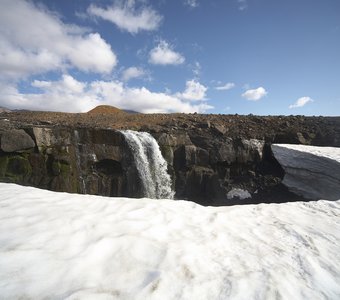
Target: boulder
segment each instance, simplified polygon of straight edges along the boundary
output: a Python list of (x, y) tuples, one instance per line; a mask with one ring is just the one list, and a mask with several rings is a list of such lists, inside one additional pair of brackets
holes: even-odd
[(69, 145), (73, 142), (71, 142), (72, 132), (69, 130), (54, 128), (56, 129), (41, 127), (33, 127), (33, 132), (37, 145), (39, 149), (43, 149), (57, 145)]
[(16, 130), (18, 129), (14, 129), (12, 130), (8, 130), (2, 133), (1, 140), (1, 150), (5, 152), (18, 152), (26, 150), (35, 147), (35, 144), (32, 138), (22, 129)]
[(227, 132), (227, 128), (223, 125), (216, 125), (213, 127), (215, 130), (215, 131), (222, 135), (223, 135)]

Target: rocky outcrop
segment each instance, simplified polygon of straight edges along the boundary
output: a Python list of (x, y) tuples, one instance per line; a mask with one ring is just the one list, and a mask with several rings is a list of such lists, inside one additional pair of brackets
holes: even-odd
[(1, 138), (1, 143), (0, 147), (2, 151), (7, 152), (18, 152), (26, 150), (35, 147), (35, 144), (31, 137), (23, 130), (21, 129), (17, 130), (13, 129), (14, 130), (8, 130), (2, 133)]
[[(30, 134), (33, 142), (34, 151), (20, 153), (16, 151), (9, 153), (1, 152), (0, 157), (0, 181), (20, 183), (58, 191), (97, 194), (111, 196), (138, 196), (138, 192), (134, 189), (137, 179), (133, 177), (133, 172), (127, 171), (133, 167), (128, 164), (130, 158), (126, 151), (123, 139), (118, 132), (110, 130), (102, 130), (59, 128), (34, 127), (26, 129), (26, 135)], [(11, 132), (4, 132), (1, 138), (7, 135)], [(123, 166), (126, 172), (123, 172)]]
[[(302, 196), (307, 199), (316, 200), (320, 199), (331, 200), (336, 200), (340, 199), (340, 149), (332, 148), (326, 148), (307, 146), (295, 145), (272, 145), (272, 149), (275, 157), (283, 167), (285, 171), (285, 174), (282, 183), (288, 187), (293, 192)], [(333, 155), (327, 157), (327, 151)], [(334, 159), (337, 154), (338, 160)]]
[(333, 118), (277, 117), (197, 115), (156, 115), (104, 114), (99, 117), (95, 114), (57, 114), (27, 112), (4, 114), (4, 119), (0, 119), (0, 182), (13, 182), (58, 191), (95, 194), (109, 196), (143, 197), (143, 189), (133, 156), (124, 137), (117, 129), (126, 128), (150, 132), (157, 141), (168, 164), (168, 171), (171, 176), (175, 198), (192, 200), (205, 205), (224, 205), (240, 203), (279, 202), (290, 200), (301, 200), (302, 197), (294, 195), (282, 183), (285, 172), (273, 155), (271, 148), (272, 142), (339, 145), (340, 140), (339, 119)]
[[(115, 130), (81, 128), (33, 127), (9, 130), (0, 133), (3, 147), (0, 153), (0, 180), (4, 182), (13, 182), (58, 191), (95, 194), (110, 196), (143, 197), (143, 191), (133, 156), (122, 134)], [(215, 205), (232, 203), (233, 199), (227, 194), (233, 189), (243, 189), (254, 196), (274, 185), (279, 184), (281, 173), (274, 174), (271, 170), (264, 168), (270, 157), (264, 141), (254, 139), (230, 138), (217, 131), (215, 135), (181, 131), (169, 133), (155, 132), (153, 134), (160, 146), (162, 153), (168, 164), (168, 171), (171, 176), (176, 198), (192, 200), (204, 204)], [(9, 149), (9, 136), (19, 136), (19, 133), (22, 139)], [(8, 153), (4, 150), (13, 150)]]
[(205, 204), (228, 203), (227, 194), (232, 188), (242, 188), (252, 193), (259, 189), (260, 185), (260, 181), (264, 182), (263, 178), (265, 175), (261, 174), (261, 167), (263, 156), (265, 143), (263, 140), (249, 139), (232, 139), (228, 137), (203, 135), (197, 134), (193, 132), (181, 132), (176, 134), (162, 133), (157, 138), (164, 156), (170, 165), (169, 170), (174, 182), (177, 198), (193, 200), (200, 203)]

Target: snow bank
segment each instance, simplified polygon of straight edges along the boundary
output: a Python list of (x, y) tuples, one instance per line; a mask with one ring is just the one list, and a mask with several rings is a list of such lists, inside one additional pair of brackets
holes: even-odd
[(234, 188), (228, 192), (227, 195), (227, 199), (240, 198), (238, 199), (242, 200), (246, 199), (251, 198), (251, 194), (246, 190), (245, 190), (238, 188)]
[(280, 144), (272, 145), (273, 154), (285, 171), (283, 182), (292, 192), (304, 196), (305, 198), (315, 200), (320, 199), (335, 200), (340, 199), (340, 148), (330, 147), (320, 147), (300, 145)]
[(109, 198), (94, 196), (50, 192), (33, 188), (0, 183), (0, 298), (7, 299), (168, 299), (340, 299), (340, 201), (321, 201), (305, 203), (269, 204), (226, 207), (203, 207), (191, 202), (164, 200)]
[(335, 147), (331, 147), (311, 146), (307, 145), (287, 144), (274, 144), (274, 147), (282, 147), (298, 151), (312, 154), (321, 157), (328, 158), (334, 161), (340, 162), (340, 148)]

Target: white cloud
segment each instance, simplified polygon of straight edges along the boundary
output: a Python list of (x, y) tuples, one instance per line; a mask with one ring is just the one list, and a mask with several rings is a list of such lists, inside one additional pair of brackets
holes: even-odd
[(184, 4), (192, 8), (195, 8), (199, 6), (199, 4), (198, 0), (184, 0)]
[(78, 81), (68, 75), (64, 75), (59, 81), (33, 81), (32, 85), (40, 89), (39, 93), (24, 94), (19, 92), (15, 85), (10, 85), (0, 84), (2, 91), (0, 98), (0, 104), (13, 109), (45, 110), (52, 111), (57, 111), (78, 112), (83, 111), (83, 108), (90, 107), (97, 102), (91, 95), (86, 93), (87, 84)]
[(31, 85), (33, 86), (49, 92), (49, 93), (54, 92), (56, 92), (60, 94), (65, 93), (70, 93), (74, 94), (81, 93), (84, 91), (86, 84), (78, 81), (71, 76), (66, 74), (64, 74), (61, 79), (62, 80), (53, 82), (49, 81), (44, 81), (34, 80)]
[(90, 15), (104, 19), (113, 23), (122, 30), (125, 30), (132, 34), (135, 34), (141, 31), (150, 31), (155, 30), (159, 27), (162, 20), (162, 16), (157, 13), (156, 11), (149, 7), (143, 7), (137, 10), (136, 4), (134, 0), (124, 1), (125, 2), (118, 1), (114, 1), (113, 5), (106, 8), (102, 8), (95, 5), (91, 4), (87, 10)]
[(256, 89), (250, 89), (243, 93), (242, 96), (243, 97), (248, 100), (254, 101), (258, 101), (259, 100), (268, 94), (266, 90), (262, 87), (260, 87)]
[(229, 83), (231, 82), (227, 83), (226, 84), (215, 87), (216, 90), (221, 90), (219, 91), (224, 90), (228, 90), (233, 88), (234, 86), (235, 88), (235, 84), (233, 83)]
[(204, 100), (206, 96), (207, 87), (206, 87), (197, 81), (193, 79), (186, 82), (186, 88), (184, 92), (179, 95), (179, 97), (183, 98), (183, 99), (195, 101)]
[(7, 107), (13, 109), (21, 108), (19, 109), (42, 110), (74, 112), (85, 112), (93, 108), (98, 105), (112, 105), (120, 108), (129, 109), (145, 113), (189, 112), (204, 112), (209, 109), (214, 108), (203, 101), (193, 104), (190, 100), (199, 100), (198, 98), (204, 99), (202, 92), (192, 89), (190, 96), (188, 86), (183, 94), (189, 98), (188, 100), (183, 98), (181, 93), (170, 94), (164, 93), (156, 93), (151, 91), (144, 87), (138, 88), (131, 88), (126, 86), (123, 82), (117, 81), (104, 81), (100, 80), (87, 83), (78, 81), (70, 75), (63, 75), (60, 80), (54, 81), (40, 81), (36, 80), (32, 82), (32, 86), (40, 89), (39, 93), (24, 94), (19, 92), (15, 86), (11, 85), (0, 84), (0, 106)]
[(130, 68), (125, 69), (122, 74), (122, 80), (126, 82), (134, 78), (138, 78), (142, 77), (147, 74), (146, 73), (142, 68), (132, 67), (128, 67)]
[(83, 28), (73, 25), (65, 24), (54, 14), (41, 6), (37, 6), (31, 2), (20, 0), (2, 0), (0, 14), (0, 66), (2, 79), (15, 79), (24, 77), (29, 75), (41, 73), (73, 67), (83, 71), (91, 71), (101, 73), (109, 73), (117, 63), (116, 56), (111, 49), (110, 45), (104, 41), (98, 33), (89, 33)]
[(289, 109), (302, 107), (306, 105), (306, 104), (314, 101), (313, 99), (307, 96), (303, 97), (302, 97), (298, 99), (297, 100), (295, 103), (289, 106)]
[(185, 59), (180, 53), (176, 52), (172, 49), (173, 47), (167, 42), (163, 40), (161, 40), (157, 46), (150, 51), (149, 56), (149, 62), (153, 64), (164, 65), (178, 65), (184, 63)]

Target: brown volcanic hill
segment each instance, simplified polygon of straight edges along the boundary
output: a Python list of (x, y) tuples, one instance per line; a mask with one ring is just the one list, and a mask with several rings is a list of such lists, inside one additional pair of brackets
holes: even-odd
[(105, 105), (100, 105), (89, 111), (88, 110), (88, 114), (117, 114), (117, 113), (121, 114), (125, 114), (126, 113), (122, 110), (113, 106)]

